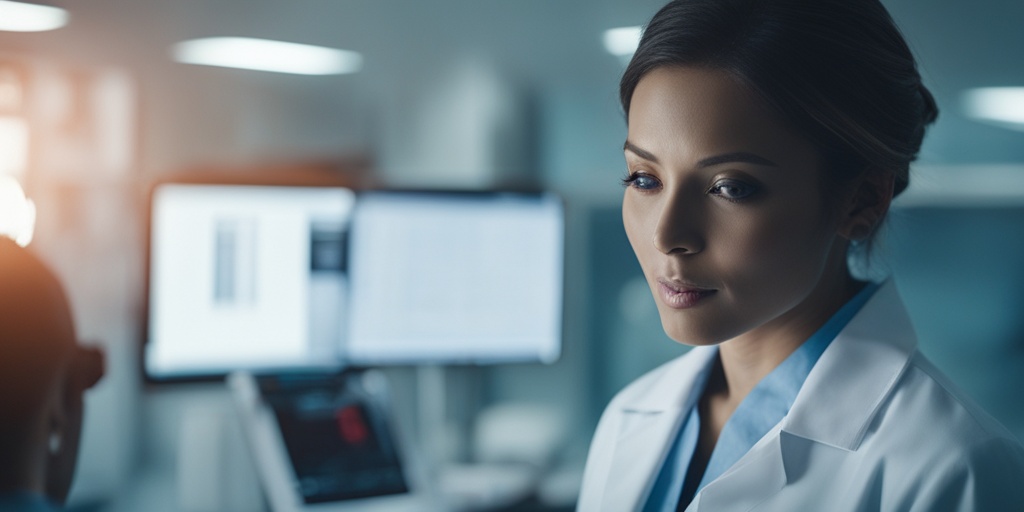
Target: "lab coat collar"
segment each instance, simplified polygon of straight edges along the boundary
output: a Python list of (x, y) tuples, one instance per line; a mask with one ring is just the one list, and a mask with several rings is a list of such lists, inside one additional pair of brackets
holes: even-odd
[(781, 424), (783, 431), (807, 439), (847, 450), (856, 450), (863, 438), (873, 418), (907, 367), (916, 349), (916, 338), (910, 320), (892, 280), (883, 284), (824, 352), (808, 376), (789, 413)]
[(745, 455), (732, 467), (719, 477), (711, 482), (695, 496), (686, 511), (750, 510), (766, 498), (780, 491), (788, 481), (790, 465), (787, 465), (785, 455), (788, 447), (783, 443), (791, 439), (776, 427), (766, 435)]

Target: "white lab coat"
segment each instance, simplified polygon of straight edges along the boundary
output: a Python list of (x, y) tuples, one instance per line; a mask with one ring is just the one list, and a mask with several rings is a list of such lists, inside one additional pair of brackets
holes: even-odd
[[(915, 334), (892, 281), (885, 283), (832, 342), (808, 376), (788, 415), (732, 467), (705, 487), (692, 501), (687, 511), (840, 511), (1024, 510), (1024, 449), (1012, 435), (954, 387), (916, 348)], [(593, 436), (578, 504), (579, 512), (641, 510), (690, 406), (696, 399), (695, 378), (715, 352), (706, 347), (696, 349), (642, 376), (620, 392), (608, 405)], [(964, 350), (970, 350), (970, 340), (965, 340)]]

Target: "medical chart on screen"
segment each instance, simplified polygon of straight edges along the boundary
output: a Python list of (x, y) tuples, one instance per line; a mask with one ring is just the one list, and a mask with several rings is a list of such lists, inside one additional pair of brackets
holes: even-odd
[(355, 198), (350, 190), (338, 188), (265, 187), (165, 185), (156, 190), (153, 207), (150, 276), (150, 341), (147, 347), (147, 368), (154, 374), (215, 373), (244, 368), (335, 366), (339, 341), (343, 335), (348, 282), (345, 246), (349, 221)]

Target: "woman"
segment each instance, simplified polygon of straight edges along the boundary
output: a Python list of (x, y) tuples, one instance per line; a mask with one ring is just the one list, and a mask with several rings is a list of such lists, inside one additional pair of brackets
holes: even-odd
[(846, 259), (851, 248), (868, 248), (893, 199), (908, 185), (908, 167), (938, 109), (922, 83), (909, 48), (878, 0), (680, 0), (666, 5), (651, 21), (621, 82), (621, 98), (628, 120), (623, 218), (626, 232), (657, 302), (664, 330), (675, 340), (697, 348), (633, 382), (609, 403), (592, 442), (579, 503), (580, 511), (673, 510), (1012, 510), (1024, 505), (1024, 451), (1015, 438), (961, 394), (917, 350), (912, 328), (892, 283), (868, 284), (851, 277)]

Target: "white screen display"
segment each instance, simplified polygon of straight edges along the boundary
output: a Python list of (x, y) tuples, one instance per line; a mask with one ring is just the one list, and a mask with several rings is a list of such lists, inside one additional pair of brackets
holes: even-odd
[(451, 194), (427, 194), (381, 192), (363, 194), (353, 220), (350, 246), (353, 270), (350, 334), (346, 353), (352, 361), (367, 364), (401, 362), (457, 362), (554, 361), (560, 354), (561, 337), (564, 221), (561, 202), (553, 195)]
[(300, 368), (337, 365), (339, 341), (342, 336), (347, 280), (344, 264), (344, 239), (355, 200), (352, 190), (337, 188), (186, 185), (162, 185), (154, 192), (151, 227), (149, 337), (145, 358), (147, 374), (156, 377), (220, 374), (239, 369)]
[(150, 270), (149, 337), (145, 352), (145, 374), (157, 379), (221, 375), (236, 370), (334, 369), (346, 364), (491, 363), (519, 361), (553, 362), (561, 352), (564, 214), (559, 198), (541, 194), (368, 192), (358, 195), (344, 188), (237, 186), (168, 184), (157, 187), (152, 202)]

